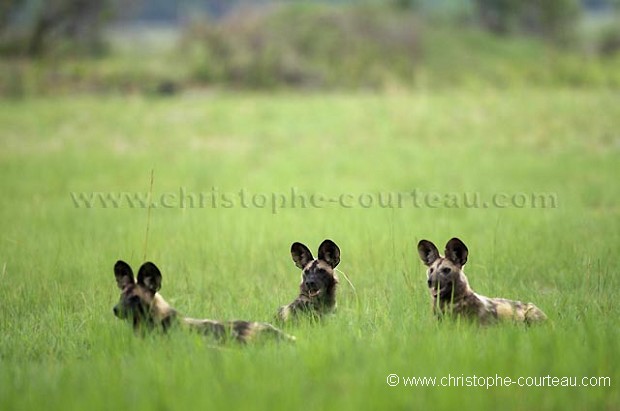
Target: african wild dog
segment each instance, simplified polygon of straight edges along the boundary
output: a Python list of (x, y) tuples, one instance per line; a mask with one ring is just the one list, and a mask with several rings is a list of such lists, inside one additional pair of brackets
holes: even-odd
[(432, 298), (434, 312), (439, 316), (450, 313), (478, 320), (484, 324), (504, 319), (528, 323), (543, 321), (548, 317), (532, 303), (524, 303), (501, 298), (489, 298), (475, 293), (470, 287), (466, 276), (463, 271), (463, 267), (467, 261), (468, 250), (464, 243), (458, 238), (452, 238), (446, 245), (444, 257), (440, 256), (437, 248), (431, 241), (421, 240), (418, 244), (418, 252), (421, 259), (428, 268), (428, 285)]
[(277, 339), (294, 341), (295, 337), (287, 335), (270, 324), (266, 323), (243, 321), (232, 321), (222, 322), (205, 319), (195, 319), (182, 316), (166, 302), (158, 292), (161, 286), (162, 277), (158, 268), (151, 262), (144, 263), (139, 269), (137, 280), (134, 280), (133, 272), (130, 266), (123, 261), (117, 261), (114, 267), (114, 272), (117, 284), (121, 292), (120, 301), (113, 309), (115, 315), (119, 318), (131, 321), (135, 331), (141, 331), (155, 329), (168, 330), (171, 326), (180, 324), (199, 332), (213, 337), (221, 342), (231, 339), (244, 343), (262, 335), (269, 335)]
[(333, 269), (340, 263), (340, 250), (334, 242), (326, 239), (320, 246), (318, 252), (318, 258), (314, 259), (310, 250), (304, 245), (300, 243), (293, 243), (291, 247), (292, 258), (298, 268), (302, 269), (302, 275), (299, 295), (293, 302), (278, 309), (277, 320), (284, 321), (301, 313), (307, 313), (319, 318), (323, 315), (334, 311), (336, 307), (336, 288), (339, 281)]

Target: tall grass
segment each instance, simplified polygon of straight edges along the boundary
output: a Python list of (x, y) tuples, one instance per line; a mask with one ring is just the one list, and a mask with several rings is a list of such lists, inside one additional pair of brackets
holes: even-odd
[[(509, 409), (613, 409), (618, 403), (618, 257), (618, 117), (617, 95), (605, 91), (521, 91), (476, 93), (464, 91), (387, 95), (231, 95), (191, 96), (162, 100), (133, 97), (42, 99), (0, 103), (0, 214), (2, 225), (0, 256), (0, 409), (184, 409), (188, 408), (335, 409), (498, 407)], [(222, 347), (200, 337), (179, 332), (138, 338), (110, 311), (118, 296), (111, 267), (120, 257), (136, 267), (142, 263), (147, 210), (143, 208), (75, 207), (69, 192), (148, 192), (151, 168), (155, 174), (153, 198), (183, 187), (192, 192), (288, 192), (292, 187), (329, 196), (384, 192), (479, 192), (486, 200), (495, 193), (557, 193), (557, 208), (407, 206), (400, 208), (326, 206), (272, 210), (255, 207), (152, 208), (147, 258), (162, 268), (162, 295), (184, 314), (220, 319), (272, 320), (276, 308), (294, 298), (300, 276), (289, 257), (290, 243), (300, 240), (315, 250), (322, 239), (332, 238), (342, 249), (341, 269), (354, 282), (357, 294), (341, 279), (338, 313), (321, 324), (303, 323), (285, 327), (299, 338), (297, 343)], [(423, 268), (414, 246), (423, 237), (440, 244), (458, 235), (471, 249), (466, 271), (474, 289), (483, 294), (535, 302), (551, 318), (546, 325), (528, 328), (510, 325), (482, 328), (462, 322), (437, 322), (431, 315)], [(385, 384), (388, 373), (406, 376), (610, 376), (613, 387), (410, 388)]]

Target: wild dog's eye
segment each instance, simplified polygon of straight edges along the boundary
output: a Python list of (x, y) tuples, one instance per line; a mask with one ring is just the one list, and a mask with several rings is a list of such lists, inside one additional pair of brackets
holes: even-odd
[(434, 268), (431, 267), (429, 270), (429, 274), (432, 274), (434, 272)]
[(445, 268), (441, 268), (443, 269), (441, 270), (443, 274), (449, 274), (451, 271), (452, 270), (448, 267), (443, 267)]

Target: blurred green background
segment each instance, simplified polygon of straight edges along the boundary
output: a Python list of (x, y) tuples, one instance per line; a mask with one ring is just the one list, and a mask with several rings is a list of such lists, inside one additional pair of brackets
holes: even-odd
[(168, 94), (188, 90), (222, 88), (246, 89), (359, 90), (381, 91), (457, 87), (520, 87), (524, 85), (578, 87), (619, 87), (620, 11), (618, 0), (480, 0), (306, 1), (244, 1), (50, 0), (4, 0), (0, 5), (0, 93), (7, 96), (76, 92)]

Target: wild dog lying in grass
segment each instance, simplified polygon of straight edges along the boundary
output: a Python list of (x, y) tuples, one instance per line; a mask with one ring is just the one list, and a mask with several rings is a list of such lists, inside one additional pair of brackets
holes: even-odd
[(302, 269), (302, 275), (299, 295), (293, 302), (278, 309), (277, 320), (285, 321), (292, 317), (295, 317), (303, 313), (318, 317), (334, 311), (336, 307), (336, 288), (339, 281), (333, 269), (340, 263), (340, 251), (337, 245), (330, 240), (324, 240), (320, 246), (318, 252), (318, 258), (314, 259), (310, 250), (304, 245), (300, 243), (293, 243), (291, 249), (292, 258), (298, 268)]
[(440, 256), (437, 248), (431, 241), (421, 240), (418, 245), (418, 252), (421, 259), (427, 267), (428, 283), (432, 298), (434, 312), (439, 316), (450, 313), (479, 320), (483, 324), (505, 319), (528, 323), (543, 321), (548, 317), (532, 303), (524, 303), (501, 298), (489, 298), (475, 293), (470, 287), (466, 276), (463, 271), (463, 267), (467, 261), (468, 250), (464, 243), (458, 238), (452, 238), (446, 245), (444, 257)]
[(295, 337), (289, 336), (268, 323), (241, 321), (232, 321), (222, 322), (205, 319), (195, 319), (182, 316), (165, 301), (158, 292), (161, 286), (162, 277), (158, 268), (152, 262), (146, 262), (140, 267), (136, 281), (130, 266), (123, 261), (117, 261), (114, 267), (114, 272), (117, 284), (121, 292), (120, 301), (113, 309), (114, 313), (118, 318), (128, 320), (132, 322), (134, 330), (139, 331), (154, 329), (168, 330), (172, 326), (180, 324), (199, 332), (213, 337), (221, 342), (231, 339), (244, 343), (262, 336), (271, 336), (277, 339), (294, 341)]

